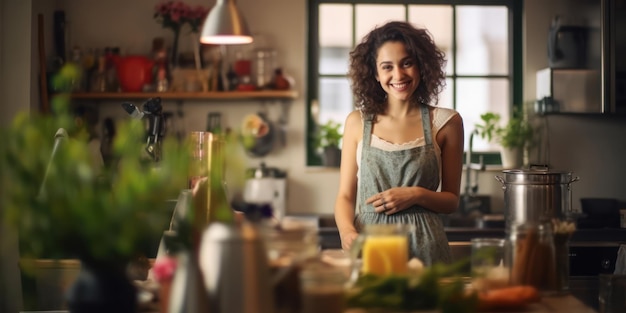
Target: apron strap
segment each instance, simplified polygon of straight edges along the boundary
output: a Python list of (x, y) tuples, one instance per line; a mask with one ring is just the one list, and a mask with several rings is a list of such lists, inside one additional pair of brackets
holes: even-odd
[(429, 110), (428, 105), (424, 104), (420, 105), (422, 119), (422, 123), (425, 140), (425, 144), (427, 145), (431, 145), (433, 144), (432, 135), (432, 131), (431, 127)]

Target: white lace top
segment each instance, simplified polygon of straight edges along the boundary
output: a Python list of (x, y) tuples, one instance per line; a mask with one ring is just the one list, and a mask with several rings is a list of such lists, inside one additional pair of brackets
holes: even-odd
[[(438, 132), (453, 116), (458, 114), (458, 112), (452, 109), (447, 108), (435, 107), (433, 111), (433, 116), (432, 121), (433, 127), (432, 131), (433, 143), (437, 152), (437, 159), (439, 164), (440, 174), (441, 172), (441, 151), (436, 139)], [(388, 151), (395, 151), (409, 149), (415, 147), (421, 146), (425, 144), (425, 138), (423, 137), (416, 138), (415, 140), (401, 144), (392, 143), (380, 138), (373, 134), (372, 135), (372, 139), (371, 146)], [(357, 166), (360, 167), (362, 150), (362, 141), (359, 141), (356, 152)]]

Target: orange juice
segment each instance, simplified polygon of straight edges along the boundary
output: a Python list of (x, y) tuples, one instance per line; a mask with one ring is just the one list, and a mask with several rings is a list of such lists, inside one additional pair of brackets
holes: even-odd
[(372, 274), (381, 275), (406, 274), (408, 269), (408, 241), (406, 236), (390, 235), (382, 235), (378, 236), (370, 236), (365, 240), (362, 251), (362, 257), (363, 261), (362, 272)]

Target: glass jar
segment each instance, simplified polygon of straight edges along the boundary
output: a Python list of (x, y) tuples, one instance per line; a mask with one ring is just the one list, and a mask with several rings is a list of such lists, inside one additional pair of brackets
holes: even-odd
[(504, 265), (505, 253), (505, 240), (497, 238), (475, 238), (471, 240), (471, 266), (472, 286), (478, 290), (487, 290), (500, 288), (508, 286), (509, 282), (509, 269)]
[(272, 80), (276, 66), (276, 50), (264, 48), (255, 50), (255, 54), (254, 67), (252, 72), (257, 89), (269, 89), (271, 86)]
[(331, 266), (323, 262), (319, 259), (312, 259), (304, 265), (303, 269), (300, 275), (301, 301), (301, 313), (317, 313), (321, 312), (328, 313), (341, 313), (345, 312), (347, 306), (346, 301), (346, 295), (348, 278), (343, 270), (337, 267)]
[(511, 285), (528, 285), (533, 286), (543, 292), (551, 292), (559, 290), (559, 265), (556, 261), (555, 248), (551, 223), (526, 223), (524, 224), (514, 224), (509, 227), (506, 254), (507, 254), (506, 263), (510, 269), (510, 281)]

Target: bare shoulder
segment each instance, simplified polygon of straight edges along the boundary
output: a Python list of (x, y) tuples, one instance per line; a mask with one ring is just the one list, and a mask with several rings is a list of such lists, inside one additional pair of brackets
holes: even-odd
[(358, 140), (361, 137), (363, 124), (361, 114), (359, 111), (355, 110), (350, 113), (346, 118), (344, 130), (344, 138), (350, 138)]

